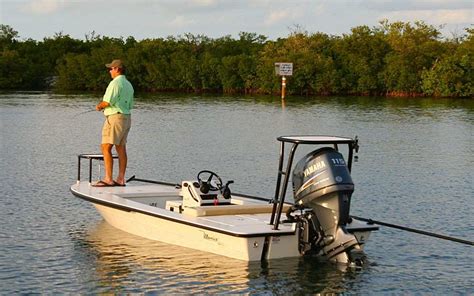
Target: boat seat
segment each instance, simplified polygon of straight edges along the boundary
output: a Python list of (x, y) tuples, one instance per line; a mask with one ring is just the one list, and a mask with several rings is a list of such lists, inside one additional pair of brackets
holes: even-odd
[[(229, 215), (254, 214), (271, 213), (273, 208), (273, 204), (245, 204), (241, 205), (230, 205), (208, 206), (202, 206), (191, 208), (184, 208), (183, 214), (196, 217), (210, 216)], [(284, 204), (283, 208), (283, 212), (286, 212), (292, 205)]]

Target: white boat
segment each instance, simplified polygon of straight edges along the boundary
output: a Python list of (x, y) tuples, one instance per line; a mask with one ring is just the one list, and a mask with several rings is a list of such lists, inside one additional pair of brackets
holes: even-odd
[[(330, 261), (354, 265), (362, 265), (365, 259), (362, 249), (372, 231), (379, 227), (352, 218), (349, 214), (351, 197), (354, 187), (350, 174), (354, 152), (358, 150), (358, 139), (329, 136), (285, 136), (277, 138), (280, 143), (280, 157), (274, 199), (269, 199), (230, 192), (231, 181), (224, 183), (216, 173), (205, 170), (198, 173), (196, 180), (185, 180), (178, 184), (133, 178), (128, 180), (126, 187), (92, 187), (92, 161), (102, 161), (102, 155), (92, 154), (81, 154), (78, 158), (78, 181), (70, 187), (73, 194), (92, 203), (108, 223), (119, 229), (145, 238), (247, 261), (253, 261), (302, 256), (317, 256)], [(293, 167), (294, 154), (299, 145), (317, 145), (317, 149), (308, 154)], [(89, 180), (81, 181), (81, 159), (89, 159)], [(285, 202), (285, 197), (291, 173), (295, 204)], [(347, 163), (338, 148), (347, 144), (348, 158)], [(285, 154), (285, 144), (292, 144), (289, 154)]]

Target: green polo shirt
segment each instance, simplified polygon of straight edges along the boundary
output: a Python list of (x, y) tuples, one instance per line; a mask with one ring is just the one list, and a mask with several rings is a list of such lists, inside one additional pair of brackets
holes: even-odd
[(109, 102), (110, 106), (104, 109), (104, 115), (107, 116), (112, 115), (118, 113), (127, 114), (131, 114), (131, 110), (134, 104), (134, 91), (133, 87), (130, 82), (126, 79), (125, 75), (119, 75), (112, 80), (109, 84), (103, 97), (103, 101)]

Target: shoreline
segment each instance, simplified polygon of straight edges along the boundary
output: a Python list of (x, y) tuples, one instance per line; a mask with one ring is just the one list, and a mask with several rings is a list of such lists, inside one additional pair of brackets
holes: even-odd
[[(291, 99), (291, 97), (301, 98), (306, 97), (324, 97), (328, 98), (347, 97), (358, 97), (375, 98), (379, 97), (388, 98), (407, 98), (421, 99), (425, 98), (442, 99), (461, 99), (465, 100), (474, 99), (474, 97), (464, 96), (441, 96), (429, 95), (413, 92), (386, 92), (384, 93), (361, 93), (339, 94), (317, 93), (306, 93), (302, 94), (294, 93), (287, 93), (286, 98), (281, 100)], [(274, 97), (280, 99), (280, 93), (278, 92), (269, 93), (256, 91), (239, 91), (225, 92), (221, 90), (191, 90), (168, 89), (164, 90), (136, 90), (135, 94), (146, 95), (160, 94), (167, 95), (198, 95), (209, 96), (207, 95), (223, 96), (236, 95), (244, 97), (250, 97), (265, 96)], [(104, 90), (59, 90), (49, 88), (51, 89), (35, 89), (31, 90), (25, 89), (0, 89), (0, 93), (48, 93), (62, 95), (70, 95), (93, 94), (101, 98)]]

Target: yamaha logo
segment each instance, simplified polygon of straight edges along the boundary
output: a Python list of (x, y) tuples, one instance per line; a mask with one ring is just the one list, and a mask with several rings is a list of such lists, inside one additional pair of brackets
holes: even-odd
[(320, 161), (310, 166), (306, 169), (303, 171), (304, 177), (306, 177), (316, 171), (321, 169), (326, 168), (326, 165), (324, 161)]

